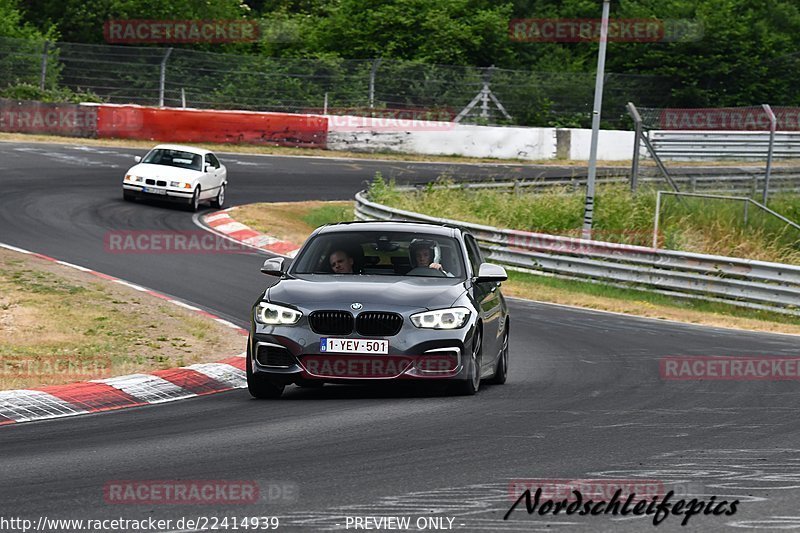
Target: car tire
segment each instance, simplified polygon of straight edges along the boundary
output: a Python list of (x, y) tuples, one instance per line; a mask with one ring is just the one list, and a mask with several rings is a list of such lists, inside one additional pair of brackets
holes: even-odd
[(223, 207), (225, 199), (225, 186), (226, 185), (222, 184), (219, 189), (217, 197), (211, 202), (212, 207), (220, 209)]
[(123, 193), (123, 199), (124, 201), (133, 202), (135, 199), (135, 195), (132, 193), (128, 191), (124, 190)]
[(285, 385), (280, 385), (275, 383), (265, 376), (260, 376), (253, 373), (252, 366), (252, 358), (249, 349), (249, 342), (246, 365), (246, 374), (248, 390), (252, 397), (259, 399), (276, 399), (280, 397), (284, 391)]
[(453, 392), (458, 395), (465, 395), (467, 396), (476, 394), (480, 387), (481, 373), (482, 345), (482, 332), (478, 328), (474, 338), (470, 361), (470, 375), (468, 379), (454, 383)]
[(199, 208), (200, 202), (200, 197), (199, 199), (200, 192), (200, 188), (198, 185), (195, 189), (192, 197), (188, 206), (189, 211), (193, 212), (197, 212)]
[(509, 352), (509, 338), (508, 325), (506, 325), (505, 334), (504, 332), (502, 349), (496, 367), (494, 376), (489, 381), (489, 383), (501, 385), (505, 383), (507, 379)]

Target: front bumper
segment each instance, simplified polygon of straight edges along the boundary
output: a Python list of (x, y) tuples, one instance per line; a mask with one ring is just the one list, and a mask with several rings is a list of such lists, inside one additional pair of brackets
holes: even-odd
[[(124, 183), (123, 188), (126, 194), (132, 195), (136, 198), (157, 200), (187, 204), (191, 204), (193, 196), (193, 191), (185, 190), (187, 191), (170, 188), (153, 186), (143, 186)], [(164, 191), (164, 194), (145, 192), (144, 188), (156, 190)]]
[[(272, 381), (287, 384), (300, 382), (319, 381), (333, 383), (360, 383), (413, 380), (421, 381), (442, 380), (469, 380), (470, 350), (474, 328), (472, 323), (458, 330), (416, 330), (410, 335), (403, 335), (404, 327), (398, 335), (391, 337), (382, 337), (389, 342), (388, 355), (364, 354), (328, 353), (320, 351), (320, 339), (325, 337), (302, 327), (267, 327), (254, 323), (248, 341), (248, 355), (253, 373), (270, 377)], [(352, 334), (350, 338), (364, 338)]]

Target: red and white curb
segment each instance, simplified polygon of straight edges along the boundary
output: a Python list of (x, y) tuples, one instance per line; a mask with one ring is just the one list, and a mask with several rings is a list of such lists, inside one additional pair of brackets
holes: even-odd
[[(245, 364), (245, 352), (214, 363), (201, 363), (183, 367), (62, 385), (49, 386), (32, 389), (0, 391), (0, 425), (77, 415), (173, 401), (246, 387)], [(124, 285), (212, 319), (246, 336), (246, 330), (213, 314), (160, 293), (90, 269), (6, 244), (0, 243), (1, 248), (29, 255), (88, 273), (106, 280)]]
[(258, 249), (293, 258), (301, 246), (261, 233), (233, 219), (229, 213), (237, 208), (233, 207), (225, 210), (201, 217), (204, 225), (209, 229), (236, 242)]

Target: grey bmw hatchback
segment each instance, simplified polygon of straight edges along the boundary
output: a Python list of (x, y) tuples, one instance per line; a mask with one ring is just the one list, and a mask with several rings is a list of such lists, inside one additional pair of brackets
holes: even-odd
[(256, 398), (279, 398), (288, 384), (314, 388), (327, 383), (374, 383), (397, 380), (446, 381), (452, 393), (468, 395), (476, 394), (483, 379), (500, 385), (506, 381), (509, 361), (509, 312), (499, 286), (508, 277), (504, 268), (484, 261), (474, 236), (456, 227), (407, 222), (353, 222), (322, 226), (311, 234), (287, 269), (283, 258), (266, 259), (261, 272), (280, 278), (262, 293), (252, 308), (246, 367), (248, 390)]

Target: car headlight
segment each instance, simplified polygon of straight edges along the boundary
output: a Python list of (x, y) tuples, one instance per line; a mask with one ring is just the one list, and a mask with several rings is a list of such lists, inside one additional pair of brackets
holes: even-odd
[(463, 327), (467, 321), (470, 315), (469, 309), (462, 307), (453, 308), (417, 313), (410, 317), (413, 324), (418, 328), (433, 329), (457, 329)]
[(133, 179), (137, 182), (142, 182), (143, 180), (144, 179), (140, 176), (133, 176)]
[(171, 181), (170, 183), (170, 187), (172, 187), (176, 188), (180, 186), (180, 183), (176, 181)]
[(299, 311), (287, 307), (261, 301), (258, 305), (255, 316), (256, 319), (259, 323), (271, 325), (292, 325), (298, 322), (302, 315)]

